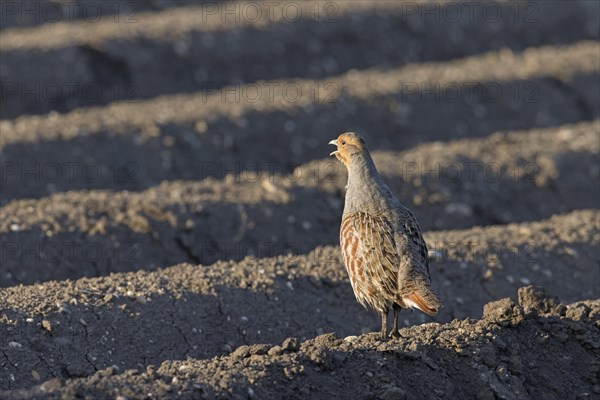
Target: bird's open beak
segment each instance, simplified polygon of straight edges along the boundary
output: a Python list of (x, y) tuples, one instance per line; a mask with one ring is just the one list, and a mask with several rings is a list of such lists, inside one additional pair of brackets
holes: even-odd
[[(333, 140), (332, 140), (327, 144), (332, 145), (336, 145), (337, 147), (337, 140), (335, 139)], [(331, 151), (330, 156), (332, 156), (338, 153), (338, 150), (336, 150), (332, 152)]]

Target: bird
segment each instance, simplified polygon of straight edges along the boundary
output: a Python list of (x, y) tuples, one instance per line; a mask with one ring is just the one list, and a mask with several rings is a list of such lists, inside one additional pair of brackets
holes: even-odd
[(397, 199), (379, 174), (365, 142), (359, 135), (353, 132), (347, 132), (339, 135), (337, 139), (332, 140), (328, 143), (338, 148), (329, 154), (336, 157), (348, 170), (348, 182), (346, 187), (345, 202), (340, 229), (340, 245), (343, 259), (355, 297), (363, 307), (373, 309), (381, 315), (381, 328), (380, 335), (383, 340), (387, 337), (387, 318), (390, 308), (394, 309), (393, 325), (389, 337), (398, 336), (398, 312), (405, 308), (415, 308), (431, 316), (435, 315), (442, 306), (438, 296), (432, 291), (427, 247), (418, 223), (412, 212)]

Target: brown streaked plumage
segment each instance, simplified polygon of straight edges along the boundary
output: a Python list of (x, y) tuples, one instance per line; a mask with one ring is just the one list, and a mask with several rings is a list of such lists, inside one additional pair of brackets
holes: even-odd
[(335, 156), (348, 168), (348, 183), (343, 216), (340, 231), (340, 242), (342, 254), (354, 293), (359, 303), (380, 313), (382, 319), (381, 336), (385, 338), (387, 331), (387, 315), (391, 306), (394, 311), (393, 329), (390, 335), (397, 335), (397, 312), (402, 308), (416, 308), (430, 315), (435, 315), (442, 305), (431, 289), (427, 248), (414, 215), (400, 203), (383, 181), (374, 164), (364, 141), (357, 134), (350, 132), (342, 134), (330, 143), (336, 145), (338, 149), (330, 154)]

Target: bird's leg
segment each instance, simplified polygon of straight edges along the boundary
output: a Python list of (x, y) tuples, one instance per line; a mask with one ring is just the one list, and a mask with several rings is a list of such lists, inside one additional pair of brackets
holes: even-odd
[(381, 334), (381, 339), (385, 339), (386, 338), (387, 330), (387, 318), (388, 310), (386, 309), (385, 311), (381, 312), (381, 321), (382, 319), (381, 329), (380, 336)]
[(399, 335), (397, 323), (398, 319), (398, 314), (400, 310), (400, 308), (394, 305), (393, 310), (393, 325), (389, 335), (391, 337), (397, 337), (401, 336)]

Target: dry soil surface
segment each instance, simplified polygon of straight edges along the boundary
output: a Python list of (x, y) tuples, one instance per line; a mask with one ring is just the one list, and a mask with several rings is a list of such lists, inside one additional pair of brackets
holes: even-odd
[[(104, 18), (90, 22), (92, 0), (80, 0), (77, 13), (49, 21), (57, 2), (26, 0), (21, 5), (45, 7), (42, 19), (7, 8), (19, 2), (4, 2), (0, 44), (0, 308), (0, 398), (104, 398), (108, 399), (173, 398), (549, 399), (600, 399), (600, 83), (599, 6), (597, 1), (494, 2), (473, 3), (404, 1), (280, 2), (270, 15), (262, 2), (112, 1), (97, 8)], [(378, 317), (356, 303), (337, 246), (347, 175), (342, 165), (327, 157), (329, 140), (350, 129), (363, 135), (386, 182), (419, 219), (428, 244), (433, 285), (445, 306), (435, 318), (403, 310), (399, 338), (382, 341), (370, 332), (378, 330)], [(221, 18), (226, 3), (239, 18)], [(292, 6), (304, 12), (292, 21)], [(75, 2), (62, 2), (65, 11)]]

